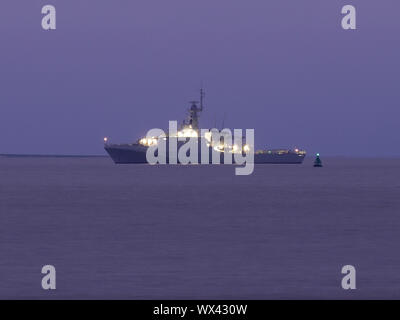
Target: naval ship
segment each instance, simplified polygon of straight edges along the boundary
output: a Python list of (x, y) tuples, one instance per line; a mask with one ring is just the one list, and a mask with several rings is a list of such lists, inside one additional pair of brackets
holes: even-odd
[[(220, 153), (220, 163), (223, 163), (223, 153), (228, 152), (232, 153), (239, 152), (244, 154), (250, 151), (250, 145), (243, 143), (241, 146), (242, 150), (236, 150), (239, 148), (235, 145), (228, 145), (218, 142), (217, 146), (211, 139), (211, 134), (202, 136), (199, 127), (199, 121), (200, 115), (204, 108), (203, 104), (204, 98), (204, 90), (200, 89), (200, 101), (191, 101), (187, 119), (183, 121), (177, 132), (175, 138), (179, 138), (177, 142), (177, 151), (185, 143), (185, 139), (193, 138), (204, 139), (209, 149), (209, 163), (212, 163), (212, 154), (213, 150)], [(146, 156), (147, 151), (149, 147), (157, 145), (160, 138), (166, 140), (166, 163), (172, 163), (169, 158), (169, 136), (164, 135), (157, 137), (143, 137), (132, 143), (118, 144), (109, 143), (108, 138), (104, 138), (104, 147), (106, 151), (116, 164), (129, 164), (148, 163)], [(306, 151), (296, 148), (292, 149), (263, 149), (254, 151), (254, 163), (259, 164), (301, 164), (306, 156)], [(199, 146), (198, 153), (199, 163), (203, 163), (201, 160), (201, 149)]]

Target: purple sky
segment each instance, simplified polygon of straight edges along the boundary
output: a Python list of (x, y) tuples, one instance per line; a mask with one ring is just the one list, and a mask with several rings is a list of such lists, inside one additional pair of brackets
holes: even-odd
[[(400, 80), (400, 2), (396, 0), (247, 0), (130, 0), (0, 0), (0, 153), (103, 154), (102, 137), (109, 136), (112, 142), (129, 142), (145, 134), (148, 129), (168, 126), (168, 120), (183, 120), (189, 100), (196, 99), (201, 80), (206, 88), (206, 108), (201, 121), (203, 127), (213, 127), (216, 119), (219, 126), (226, 112), (225, 126), (233, 128), (255, 128), (257, 147), (302, 147), (311, 152), (318, 151), (325, 155), (400, 156)], [(357, 31), (341, 30), (341, 6), (352, 3), (357, 9)], [(51, 3), (57, 8), (57, 31), (41, 30), (41, 7)]]

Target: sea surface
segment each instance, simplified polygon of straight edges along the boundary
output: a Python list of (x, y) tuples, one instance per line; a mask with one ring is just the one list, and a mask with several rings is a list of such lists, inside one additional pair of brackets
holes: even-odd
[[(374, 159), (322, 158), (324, 168), (313, 168), (310, 157), (301, 165), (257, 165), (251, 176), (235, 176), (234, 166), (172, 166), (116, 165), (108, 158), (80, 158), (0, 157), (0, 298), (69, 299), (281, 299), (316, 299), (400, 298), (400, 159)], [(56, 269), (56, 290), (43, 290), (41, 268), (45, 265), (54, 265)], [(341, 269), (345, 264), (356, 267), (356, 290), (343, 290)]]

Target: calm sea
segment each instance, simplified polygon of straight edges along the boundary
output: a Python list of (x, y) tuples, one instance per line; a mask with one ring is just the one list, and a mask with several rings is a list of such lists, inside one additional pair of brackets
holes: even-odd
[[(4, 158), (0, 159), (0, 298), (144, 298), (176, 299), (181, 298), (261, 299), (270, 298), (400, 298), (400, 159), (365, 159), (323, 158), (324, 168), (313, 168), (311, 158), (301, 165), (257, 165), (252, 176), (235, 176), (233, 166), (172, 166), (114, 165), (109, 158), (34, 158), (28, 157)], [(55, 265), (57, 290), (47, 292), (41, 288), (41, 267), (48, 264)], [(341, 289), (341, 267), (349, 264), (355, 266), (357, 290)]]

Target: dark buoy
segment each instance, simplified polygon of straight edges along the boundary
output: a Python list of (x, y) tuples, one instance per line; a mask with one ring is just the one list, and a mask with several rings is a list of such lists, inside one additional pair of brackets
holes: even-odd
[(316, 158), (314, 162), (314, 167), (322, 167), (322, 162), (319, 157), (320, 156), (318, 152), (316, 155)]

